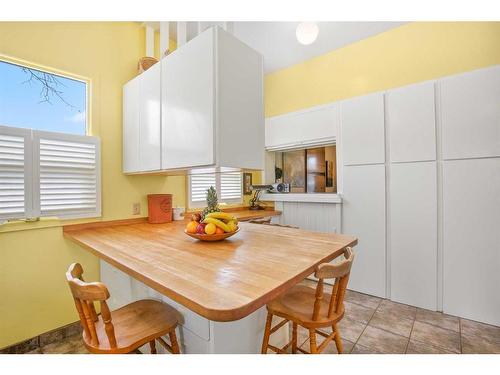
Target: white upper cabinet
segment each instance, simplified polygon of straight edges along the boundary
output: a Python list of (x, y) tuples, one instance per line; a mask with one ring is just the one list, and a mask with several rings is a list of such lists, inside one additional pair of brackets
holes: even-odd
[(435, 112), (434, 87), (434, 82), (426, 82), (424, 83), (408, 86), (402, 88), (391, 90), (386, 93), (387, 112), (387, 123), (389, 131), (390, 147), (390, 162), (399, 162), (426, 161), (436, 159)]
[(145, 72), (127, 83), (123, 89), (123, 171), (126, 173), (135, 173), (160, 169), (160, 134), (161, 130), (160, 115), (160, 64), (155, 64)]
[(140, 126), (140, 106), (139, 102), (140, 92), (140, 75), (123, 86), (123, 164), (122, 168), (124, 173), (130, 173), (137, 172), (141, 170), (139, 151), (140, 146), (139, 142)]
[(500, 65), (495, 67), (483, 69), (458, 75), (440, 80), (440, 95), (442, 130), (442, 141), (443, 159), (457, 159), (466, 158), (500, 156)]
[(377, 164), (376, 163), (385, 163), (385, 144), (384, 121), (384, 93), (377, 93), (348, 100), (341, 102), (341, 128), (342, 150), (343, 165)]
[(267, 150), (278, 150), (296, 147), (305, 147), (335, 142), (339, 118), (338, 117), (338, 105), (327, 105), (329, 106), (316, 107), (305, 110), (295, 112), (268, 118), (265, 127), (265, 145)]
[(161, 67), (158, 62), (147, 71), (141, 75), (140, 84), (140, 95), (139, 99), (140, 111), (140, 149), (141, 171), (160, 170), (160, 148), (161, 128), (160, 77)]
[(124, 86), (124, 157), (124, 173), (159, 171), (174, 174), (193, 173), (201, 171), (208, 172), (247, 169), (264, 169), (263, 65), (262, 56), (230, 34), (219, 28), (210, 28), (183, 45), (149, 69)]
[(214, 126), (215, 108), (215, 48), (214, 29), (210, 29), (179, 48), (162, 61), (162, 169), (182, 168), (209, 165), (213, 164), (215, 159), (214, 150), (214, 144), (215, 130)]

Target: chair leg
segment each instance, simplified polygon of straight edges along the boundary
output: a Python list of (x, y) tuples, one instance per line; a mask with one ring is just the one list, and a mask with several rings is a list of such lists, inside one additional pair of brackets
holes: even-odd
[(266, 354), (267, 352), (269, 342), (271, 327), (273, 315), (272, 314), (268, 312), (266, 323), (263, 340), (261, 352), (261, 354)]
[(176, 335), (175, 329), (173, 329), (169, 334), (170, 342), (173, 354), (180, 354), (180, 351)]
[(333, 324), (332, 327), (333, 332), (335, 332), (335, 334), (334, 338), (338, 353), (341, 354), (343, 353), (343, 346), (339, 330), (337, 324)]
[(293, 322), (292, 327), (292, 353), (295, 354), (296, 354), (297, 350), (297, 323)]
[(151, 354), (157, 354), (156, 346), (155, 341), (156, 340), (153, 340), (149, 342)]
[(318, 354), (317, 347), (316, 337), (316, 333), (315, 329), (309, 329), (310, 343), (310, 353), (313, 354)]

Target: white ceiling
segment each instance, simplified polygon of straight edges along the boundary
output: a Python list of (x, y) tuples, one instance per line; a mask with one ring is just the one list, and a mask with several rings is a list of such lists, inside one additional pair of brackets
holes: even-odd
[[(405, 22), (318, 22), (319, 32), (317, 40), (310, 45), (301, 45), (296, 38), (295, 31), (299, 22), (233, 22), (232, 26), (234, 35), (247, 44), (261, 53), (264, 57), (264, 70), (268, 73), (296, 64), (345, 46), (405, 24)], [(176, 32), (176, 22), (170, 22), (170, 36), (175, 38)], [(160, 22), (147, 22), (146, 24), (157, 29)]]
[(307, 60), (380, 33), (405, 24), (401, 22), (318, 22), (319, 32), (317, 40), (310, 45), (302, 45), (297, 41), (295, 33), (298, 22), (234, 22), (234, 34), (241, 40), (261, 53), (264, 57), (265, 72), (269, 73)]

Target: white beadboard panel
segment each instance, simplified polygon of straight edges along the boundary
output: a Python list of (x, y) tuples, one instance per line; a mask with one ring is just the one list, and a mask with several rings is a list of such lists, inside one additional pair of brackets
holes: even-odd
[(341, 124), (342, 146), (342, 159), (344, 165), (372, 164), (385, 162), (385, 144), (384, 121), (384, 93), (376, 93), (359, 97), (341, 102)]
[(356, 255), (349, 282), (349, 288), (357, 291), (382, 297), (386, 296), (386, 245), (385, 178), (385, 165), (369, 165), (367, 166), (350, 166), (344, 167), (344, 186), (342, 216), (342, 233), (358, 237), (358, 244), (354, 249)]
[(500, 156), (500, 66), (482, 69), (454, 76), (440, 80), (440, 98), (441, 110), (443, 159), (449, 159)]
[(436, 160), (435, 116), (434, 81), (430, 81), (401, 88), (388, 91), (386, 94), (387, 114), (386, 122), (389, 128), (390, 146), (390, 158), (391, 162), (404, 162)]
[(444, 245), (444, 299), (443, 308), (446, 313), (494, 325), (500, 325), (500, 176), (500, 158), (445, 161), (443, 168), (443, 223)]
[(283, 202), (283, 205), (281, 219), (281, 223), (285, 225), (297, 226), (301, 229), (320, 232), (335, 233), (337, 226), (337, 210), (338, 208), (336, 204), (322, 203), (290, 202)]
[(435, 311), (437, 307), (437, 203), (436, 162), (420, 162), (412, 163), (392, 164), (390, 168), (390, 216), (391, 299), (395, 301)]

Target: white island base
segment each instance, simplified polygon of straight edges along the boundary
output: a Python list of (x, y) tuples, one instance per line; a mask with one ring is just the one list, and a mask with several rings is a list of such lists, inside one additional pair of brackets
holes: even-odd
[[(108, 288), (110, 295), (108, 302), (111, 309), (116, 309), (131, 302), (143, 299), (152, 299), (164, 302), (175, 308), (180, 313), (180, 324), (176, 331), (182, 354), (260, 354), (267, 312), (265, 306), (244, 318), (236, 321), (228, 322), (219, 322), (208, 320), (149, 287), (105, 262), (100, 260), (101, 280)], [(287, 323), (271, 336), (271, 344), (281, 347), (289, 341), (289, 329)], [(150, 353), (149, 344), (140, 348), (141, 353)], [(160, 345), (156, 345), (158, 353), (166, 352)], [(163, 338), (168, 342), (168, 337)]]

